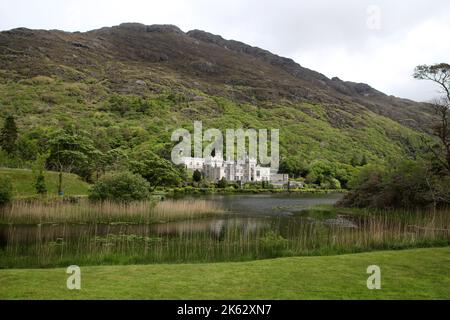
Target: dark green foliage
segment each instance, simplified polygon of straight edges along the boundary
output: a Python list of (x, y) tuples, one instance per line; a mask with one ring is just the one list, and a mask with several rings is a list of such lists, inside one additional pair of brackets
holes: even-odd
[(446, 206), (450, 204), (450, 177), (448, 176), (434, 173), (430, 168), (429, 164), (425, 162), (403, 161), (398, 163), (394, 163), (388, 167), (373, 166), (369, 165), (363, 168), (358, 176), (351, 184), (352, 188), (351, 192), (347, 194), (341, 204), (346, 206), (357, 207), (392, 208), (405, 208)]
[(324, 188), (332, 188), (339, 189), (342, 187), (346, 188), (350, 180), (358, 173), (358, 169), (354, 168), (353, 166), (329, 161), (325, 160), (318, 160), (313, 162), (312, 162), (309, 168), (309, 173), (306, 179), (307, 183), (319, 184)]
[(16, 149), (16, 141), (18, 136), (17, 127), (13, 116), (9, 114), (4, 121), (4, 125), (2, 129), (0, 134), (1, 142), (1, 146), (8, 154), (12, 154)]
[(309, 174), (309, 170), (308, 166), (305, 161), (302, 160), (298, 157), (287, 157), (286, 159), (282, 160), (280, 164), (279, 171), (281, 173), (288, 174), (292, 178), (305, 177)]
[(33, 165), (33, 173), (35, 177), (35, 187), (37, 194), (41, 195), (45, 195), (47, 192), (47, 187), (46, 185), (44, 172), (45, 170), (45, 164), (49, 156), (48, 152), (47, 154), (38, 154), (36, 159)]
[(193, 174), (193, 181), (197, 183), (199, 183), (202, 179), (202, 175), (200, 171), (199, 170), (195, 170)]
[[(82, 135), (65, 130), (58, 130), (51, 135), (48, 142), (50, 154), (47, 162), (49, 167), (60, 173), (61, 178), (62, 178), (62, 172), (76, 173), (85, 179), (89, 180), (93, 165), (93, 158), (95, 149), (91, 140)], [(59, 189), (60, 193), (62, 190), (62, 179), (61, 179)]]
[(35, 187), (37, 194), (41, 195), (45, 195), (47, 193), (47, 189), (45, 179), (43, 172), (40, 172), (36, 177)]
[(12, 184), (10, 178), (6, 176), (0, 176), (0, 205), (4, 205), (10, 202), (12, 198)]
[(130, 168), (132, 172), (140, 174), (143, 177), (148, 181), (151, 191), (154, 191), (157, 187), (170, 186), (178, 186), (181, 182), (181, 175), (180, 170), (169, 161), (160, 157), (151, 151), (145, 150), (143, 151), (136, 151), (134, 155), (134, 159), (130, 161)]
[(225, 189), (228, 185), (228, 182), (227, 181), (224, 177), (218, 181), (217, 186), (217, 187), (221, 189)]
[(342, 188), (341, 184), (339, 180), (333, 177), (329, 176), (326, 176), (321, 179), (320, 186), (324, 189), (340, 189)]
[(103, 110), (112, 111), (110, 112), (116, 113), (122, 117), (128, 114), (133, 113), (141, 113), (145, 114), (152, 107), (150, 103), (138, 97), (130, 96), (122, 96), (115, 94), (117, 95), (112, 95), (109, 99), (107, 104)]
[(364, 154), (361, 158), (361, 156), (355, 154), (352, 158), (350, 162), (350, 164), (354, 167), (364, 166), (368, 164), (367, 156)]
[(25, 161), (31, 161), (35, 160), (39, 151), (39, 148), (37, 143), (35, 139), (30, 139), (30, 137), (26, 135), (20, 135), (16, 143), (16, 153), (19, 158)]
[(98, 200), (102, 201), (107, 200), (121, 202), (128, 202), (148, 199), (150, 185), (142, 176), (128, 172), (120, 172), (118, 173), (109, 173), (101, 177), (94, 185), (89, 193), (89, 198), (93, 200)]

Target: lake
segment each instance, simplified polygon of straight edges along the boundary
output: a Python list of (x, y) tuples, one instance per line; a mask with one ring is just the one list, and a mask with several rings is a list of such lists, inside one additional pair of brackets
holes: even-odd
[[(213, 217), (149, 225), (129, 224), (59, 224), (0, 226), (0, 247), (6, 247), (8, 242), (31, 243), (38, 241), (56, 241), (57, 239), (70, 238), (88, 235), (99, 235), (118, 234), (156, 236), (211, 231), (213, 236), (220, 234), (230, 225), (234, 226), (239, 225), (246, 232), (273, 227), (273, 222), (280, 224), (288, 224), (293, 220), (304, 219), (295, 215), (315, 205), (334, 205), (342, 196), (342, 194), (322, 194), (316, 195), (312, 194), (300, 195), (277, 194), (251, 195), (215, 195), (182, 197), (189, 200), (197, 201), (204, 200), (213, 202), (215, 206), (221, 208), (224, 212)], [(164, 201), (173, 202), (181, 201), (180, 199), (170, 199)]]
[[(415, 245), (423, 243), (448, 241), (448, 234), (436, 231), (425, 233), (411, 227), (423, 220), (421, 215), (400, 216), (383, 214), (375, 215), (357, 215), (341, 214), (335, 210), (310, 209), (318, 205), (333, 205), (341, 198), (342, 194), (260, 194), (256, 195), (210, 195), (164, 200), (170, 205), (187, 199), (194, 202), (210, 202), (221, 209), (221, 213), (208, 217), (161, 223), (144, 224), (134, 223), (82, 223), (74, 224), (62, 223), (35, 225), (0, 225), (0, 267), (42, 267), (93, 264), (125, 264), (136, 263), (236, 261), (295, 255), (330, 254)], [(449, 224), (448, 215), (442, 219), (435, 219), (438, 228)]]

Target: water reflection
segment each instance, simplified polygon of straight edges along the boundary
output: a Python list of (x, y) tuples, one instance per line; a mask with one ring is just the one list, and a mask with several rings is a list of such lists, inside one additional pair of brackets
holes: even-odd
[(331, 194), (274, 194), (252, 195), (221, 195), (203, 196), (203, 198), (218, 202), (222, 207), (231, 212), (237, 213), (241, 216), (254, 216), (269, 215), (274, 216), (291, 215), (315, 205), (332, 205), (342, 198), (342, 194), (336, 193)]
[(220, 204), (228, 213), (212, 218), (199, 219), (158, 224), (143, 225), (135, 224), (92, 224), (18, 225), (12, 225), (0, 226), (0, 247), (3, 248), (12, 243), (17, 244), (30, 244), (52, 242), (81, 238), (103, 237), (110, 235), (135, 235), (149, 237), (179, 237), (197, 234), (207, 235), (214, 239), (222, 240), (227, 230), (238, 230), (244, 237), (263, 233), (269, 229), (281, 234), (287, 234), (288, 229), (302, 223), (307, 223), (309, 219), (299, 216), (294, 218), (293, 214), (317, 204), (333, 204), (340, 198), (340, 194), (329, 194), (327, 195), (297, 195), (293, 196), (285, 195), (218, 195), (200, 197)]

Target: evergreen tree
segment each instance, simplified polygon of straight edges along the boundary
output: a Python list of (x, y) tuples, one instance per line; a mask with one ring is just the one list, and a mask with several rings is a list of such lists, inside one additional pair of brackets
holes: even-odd
[(44, 172), (45, 170), (45, 163), (49, 156), (48, 152), (47, 154), (38, 154), (37, 158), (34, 163), (32, 167), (32, 170), (35, 177), (35, 189), (38, 195), (45, 195), (47, 192), (47, 187), (46, 185)]
[(193, 174), (193, 181), (197, 183), (199, 183), (202, 179), (202, 175), (200, 171), (199, 170), (195, 170)]
[(12, 154), (15, 150), (16, 146), (16, 142), (18, 135), (17, 131), (17, 127), (13, 116), (9, 115), (5, 120), (3, 128), (1, 131), (1, 146), (8, 154)]

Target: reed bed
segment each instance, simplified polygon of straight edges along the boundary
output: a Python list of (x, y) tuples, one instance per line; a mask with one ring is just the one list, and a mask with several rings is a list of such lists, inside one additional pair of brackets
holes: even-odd
[(108, 201), (102, 202), (91, 202), (86, 199), (82, 199), (77, 202), (53, 201), (48, 202), (38, 201), (14, 201), (12, 204), (1, 209), (0, 214), (0, 222), (6, 224), (34, 224), (57, 223), (153, 223), (166, 222), (183, 219), (187, 219), (200, 218), (210, 216), (223, 212), (219, 204), (209, 200), (189, 200), (185, 199), (177, 200), (155, 201), (147, 201), (127, 203), (120, 203)]
[[(164, 263), (234, 261), (239, 261), (287, 256), (340, 254), (376, 250), (386, 250), (434, 246), (445, 246), (450, 244), (450, 215), (448, 211), (439, 212), (406, 212), (402, 214), (389, 212), (377, 212), (370, 214), (338, 216), (334, 219), (313, 219), (309, 217), (271, 218), (241, 218), (235, 217), (220, 219), (215, 218), (198, 220), (192, 219), (164, 224), (128, 225), (113, 225), (89, 224), (85, 226), (78, 225), (6, 226), (0, 227), (0, 268), (19, 267), (46, 267), (65, 266), (70, 264), (87, 265), (113, 264)], [(164, 216), (172, 214), (177, 210), (169, 210), (170, 206), (165, 207), (159, 211)]]

